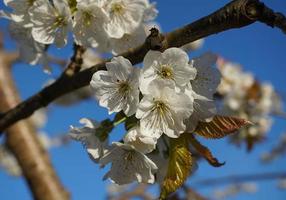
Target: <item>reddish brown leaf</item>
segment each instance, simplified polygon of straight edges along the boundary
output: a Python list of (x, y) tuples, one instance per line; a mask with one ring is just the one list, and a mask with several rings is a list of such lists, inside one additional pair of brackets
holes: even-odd
[(203, 156), (208, 162), (210, 164), (215, 167), (219, 167), (225, 164), (225, 162), (221, 163), (214, 157), (209, 149), (203, 145), (191, 134), (189, 134), (189, 139), (191, 144), (201, 156)]
[(226, 136), (238, 130), (243, 126), (251, 124), (251, 122), (247, 121), (247, 120), (235, 117), (221, 116), (217, 115), (209, 122), (199, 122), (198, 126), (194, 132), (201, 136), (205, 137), (206, 138), (218, 139)]

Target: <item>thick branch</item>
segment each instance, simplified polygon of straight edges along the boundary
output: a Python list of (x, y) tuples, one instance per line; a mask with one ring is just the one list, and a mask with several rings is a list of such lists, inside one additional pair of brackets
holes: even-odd
[[(286, 18), (280, 13), (275, 13), (257, 0), (234, 0), (217, 11), (192, 23), (165, 35), (163, 43), (163, 48), (178, 47), (201, 38), (230, 29), (246, 26), (256, 21), (260, 21), (269, 25), (278, 27), (285, 31)], [(63, 95), (85, 86), (89, 84), (93, 73), (99, 70), (105, 70), (105, 65), (106, 61), (105, 61), (90, 68), (80, 72), (70, 77), (62, 76), (54, 83), (20, 104), (13, 109), (5, 113), (0, 119), (0, 133), (9, 126), (14, 123), (29, 116), (38, 109), (46, 106), (57, 98)], [(145, 55), (152, 46), (152, 41), (149, 37), (144, 44), (121, 55), (129, 59), (134, 65), (142, 61)]]
[[(17, 123), (7, 129), (7, 144), (12, 153), (14, 154), (22, 170), (24, 176), (33, 194), (34, 199), (49, 200), (64, 200), (69, 199), (69, 195), (61, 184), (51, 164), (48, 154), (39, 141), (38, 136), (37, 138), (35, 128), (29, 119)], [(20, 99), (11, 76), (10, 61), (6, 53), (0, 49), (0, 112), (5, 111), (12, 108), (20, 102)]]

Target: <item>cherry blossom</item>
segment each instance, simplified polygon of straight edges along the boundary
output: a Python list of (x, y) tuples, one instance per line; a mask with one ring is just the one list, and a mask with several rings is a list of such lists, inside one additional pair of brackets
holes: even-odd
[(126, 115), (129, 116), (133, 115), (136, 111), (139, 100), (139, 89), (138, 89), (140, 69), (132, 66), (130, 61), (121, 56), (117, 57), (114, 57), (111, 61), (106, 64), (107, 71), (99, 71), (94, 74), (90, 83), (95, 92), (95, 97), (99, 100), (99, 104), (104, 107), (108, 108), (109, 114), (123, 110)]
[(104, 179), (110, 178), (114, 182), (120, 185), (125, 184), (132, 183), (130, 182), (136, 181), (144, 183), (154, 183), (155, 179), (153, 173), (158, 169), (154, 162), (150, 160), (147, 156), (142, 153), (138, 151), (131, 145), (117, 142), (113, 142), (112, 146), (113, 148), (106, 154), (100, 159), (100, 163), (103, 165), (110, 163), (112, 163), (110, 171), (105, 174)]

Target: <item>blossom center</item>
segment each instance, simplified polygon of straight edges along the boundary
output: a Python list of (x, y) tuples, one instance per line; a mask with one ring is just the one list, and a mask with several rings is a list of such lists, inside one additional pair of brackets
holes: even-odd
[(133, 151), (130, 151), (126, 152), (124, 156), (124, 160), (129, 161), (129, 162), (133, 160)]
[(159, 76), (164, 79), (173, 79), (174, 77), (172, 68), (168, 65), (161, 65), (161, 68), (159, 72), (158, 73)]
[(27, 0), (27, 2), (30, 8), (32, 6), (35, 1), (36, 0)]
[(64, 16), (58, 16), (55, 20), (53, 26), (56, 28), (66, 26), (66, 20)]
[(124, 12), (124, 6), (119, 3), (113, 3), (111, 6), (111, 13), (116, 14), (122, 15)]
[(119, 85), (119, 92), (122, 94), (124, 94), (128, 92), (131, 88), (128, 82), (126, 81), (122, 82), (120, 82)]
[(90, 26), (91, 24), (91, 23), (93, 16), (91, 13), (91, 11), (84, 11), (82, 15), (83, 17), (84, 24), (87, 26)]
[(166, 105), (163, 101), (157, 100), (159, 101), (155, 101), (154, 109), (157, 110), (157, 114), (158, 112), (160, 116), (166, 115), (164, 114), (169, 111), (169, 109), (168, 105)]

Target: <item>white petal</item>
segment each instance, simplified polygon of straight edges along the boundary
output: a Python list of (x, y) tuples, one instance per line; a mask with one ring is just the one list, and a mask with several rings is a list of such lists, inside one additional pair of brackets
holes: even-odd
[(139, 182), (150, 183), (154, 183), (154, 178), (153, 173), (157, 170), (157, 166), (146, 156), (140, 152), (136, 151), (132, 146), (127, 144), (122, 144), (117, 142), (113, 144), (113, 149), (103, 157), (101, 158), (100, 163), (105, 164), (110, 162), (112, 163), (110, 171), (104, 176), (104, 179), (110, 178), (114, 182), (118, 184), (125, 184), (130, 183), (137, 180)]
[(156, 138), (145, 136), (141, 134), (139, 126), (134, 126), (136, 127), (131, 128), (123, 138), (124, 142), (134, 146), (137, 150), (145, 154), (145, 153), (149, 153), (155, 149), (156, 145)]
[(217, 68), (211, 67), (215, 64), (217, 56), (211, 53), (207, 53), (193, 60), (193, 65), (197, 70), (197, 74), (196, 78), (192, 82), (192, 86), (194, 91), (198, 94), (211, 98), (216, 91), (217, 88), (220, 82), (221, 77), (220, 73)]

